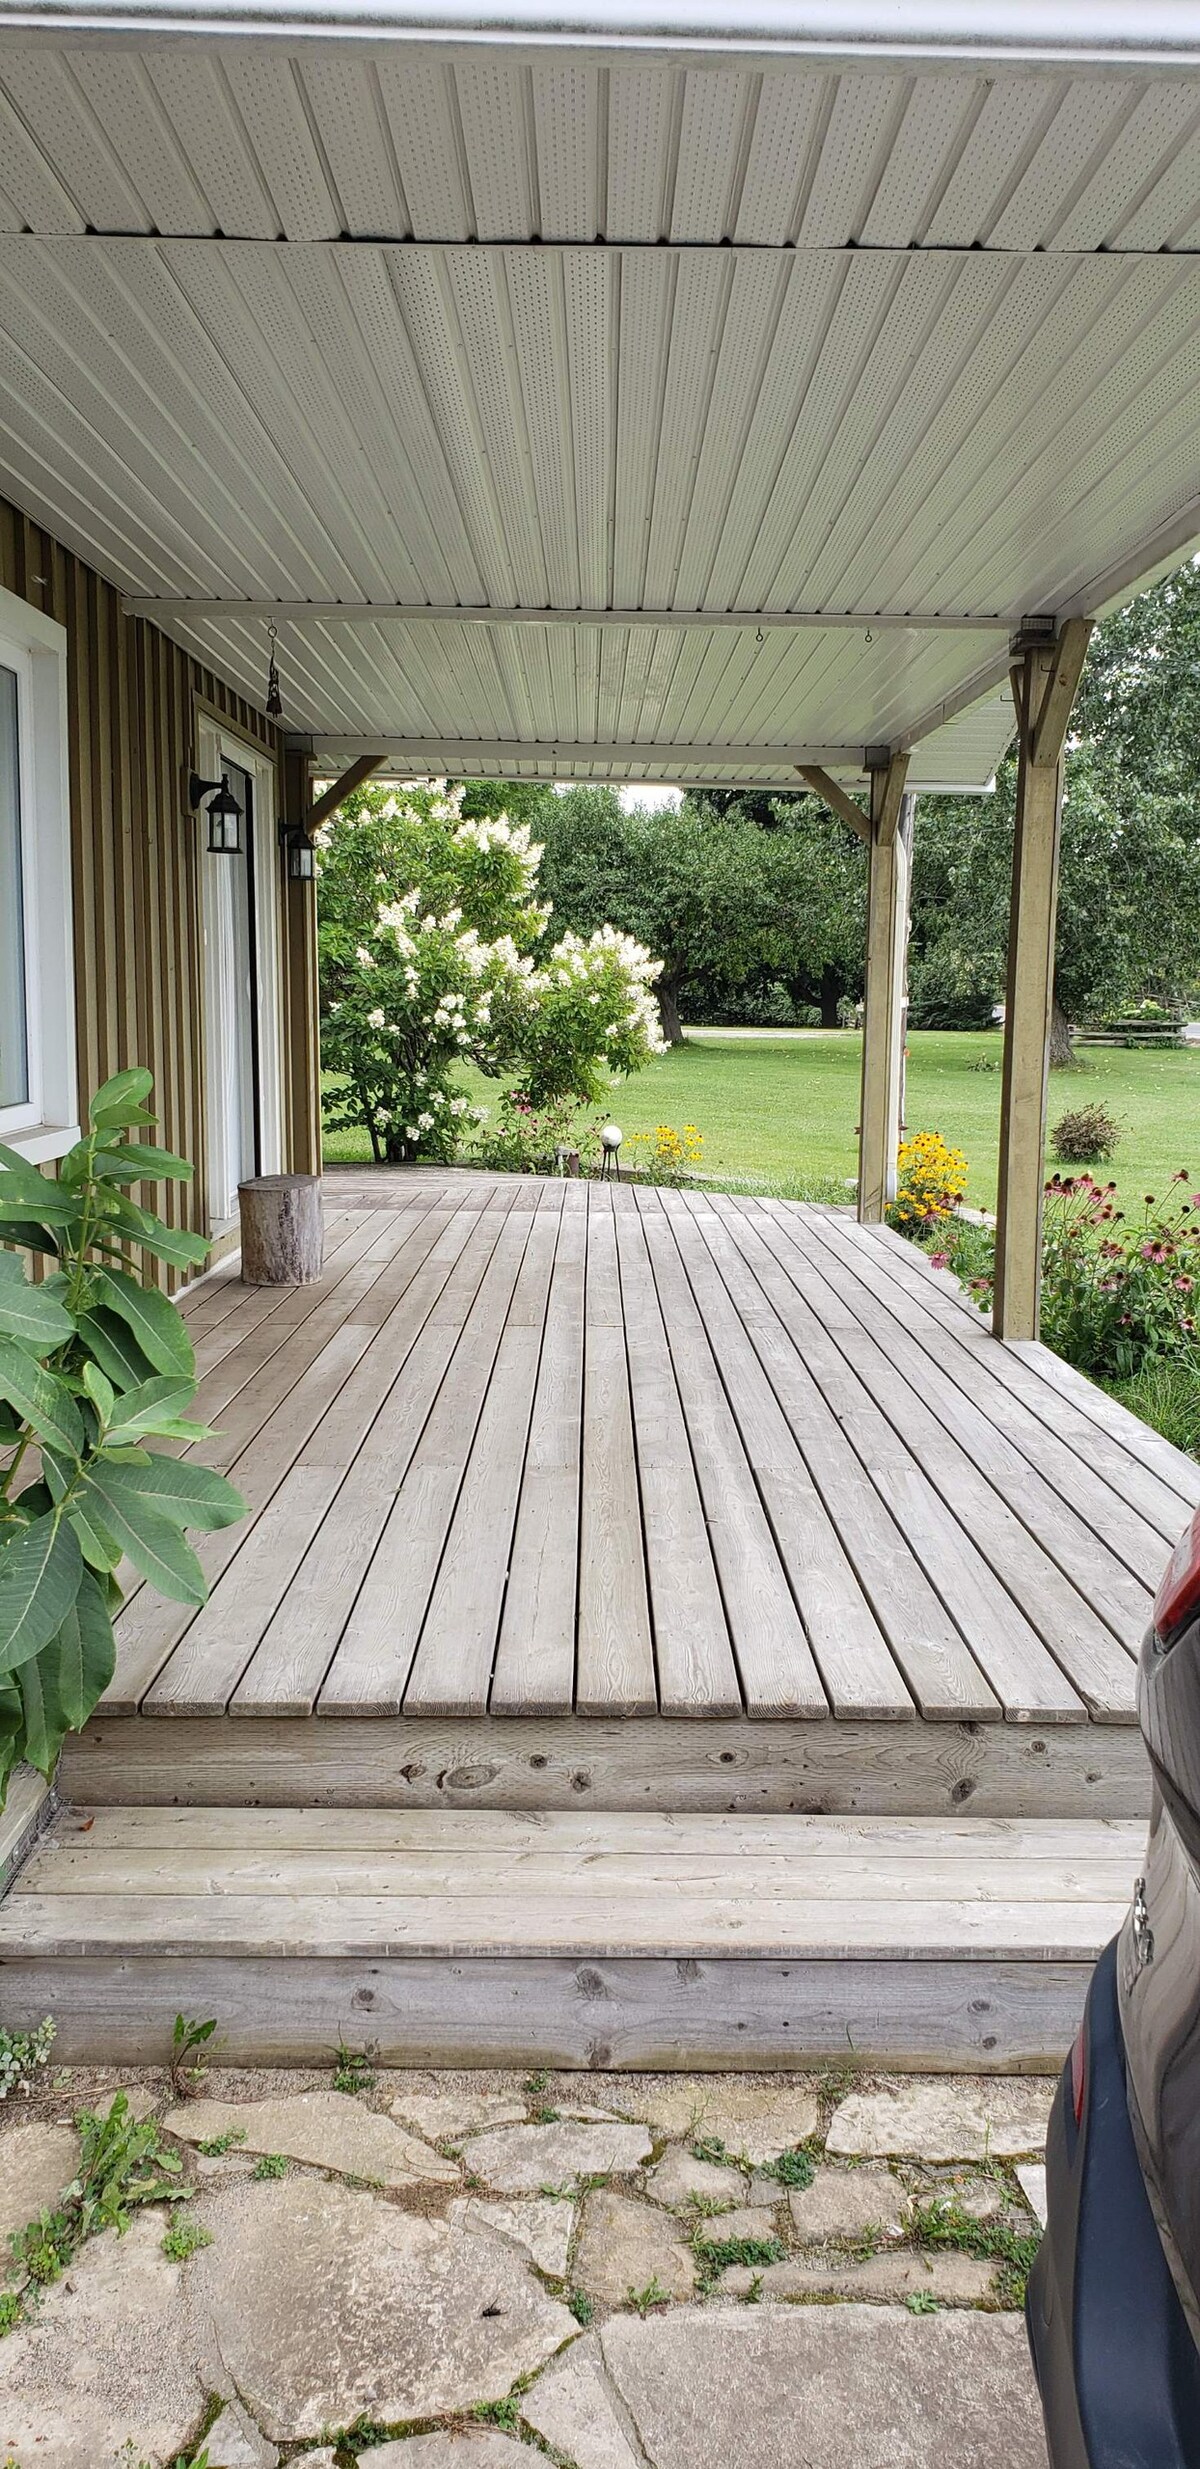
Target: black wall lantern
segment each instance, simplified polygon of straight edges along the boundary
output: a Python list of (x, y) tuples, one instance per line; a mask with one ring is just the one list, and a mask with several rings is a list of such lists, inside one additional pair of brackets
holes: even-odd
[(286, 853), (286, 869), (289, 880), (304, 882), (314, 880), (316, 872), (315, 853), (312, 841), (302, 826), (289, 828), (285, 825), (281, 828), (280, 837)]
[(218, 780), (206, 780), (192, 770), (189, 786), (189, 802), (194, 811), (210, 793), (214, 792), (205, 810), (208, 828), (208, 848), (211, 853), (238, 854), (241, 850), (241, 832), (242, 810), (229, 786), (228, 778), (224, 775)]

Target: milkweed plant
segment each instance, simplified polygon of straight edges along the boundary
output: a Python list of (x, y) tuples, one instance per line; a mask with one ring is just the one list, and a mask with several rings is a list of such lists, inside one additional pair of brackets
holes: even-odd
[[(204, 1572), (184, 1530), (225, 1528), (245, 1512), (241, 1496), (221, 1474), (153, 1443), (195, 1444), (208, 1434), (185, 1416), (197, 1389), (192, 1343), (178, 1308), (135, 1265), (138, 1256), (192, 1269), (206, 1259), (209, 1245), (134, 1202), (129, 1187), (191, 1178), (190, 1163), (138, 1136), (153, 1124), (150, 1072), (130, 1068), (107, 1081), (92, 1098), (87, 1133), (61, 1161), (55, 1179), (0, 1143), (0, 1807), (14, 1766), (24, 1759), (49, 1778), (66, 1734), (83, 1726), (110, 1681), (115, 1663), (113, 1620), (121, 1605), (127, 1568), (171, 1599), (199, 1606), (207, 1592)], [(36, 1281), (26, 1264), (36, 1254), (46, 1272)]]

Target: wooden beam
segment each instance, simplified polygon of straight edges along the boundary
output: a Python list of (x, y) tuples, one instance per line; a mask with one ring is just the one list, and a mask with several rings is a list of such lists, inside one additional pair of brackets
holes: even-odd
[(819, 765), (797, 765), (799, 776), (807, 788), (852, 829), (869, 847), (871, 839), (871, 824), (868, 815), (843, 787)]
[(861, 1223), (880, 1223), (896, 1190), (901, 1115), (911, 864), (912, 801), (903, 797), (909, 757), (901, 753), (871, 776), (871, 834), (861, 1100), (858, 1214)]
[(872, 812), (875, 812), (875, 782), (881, 782), (878, 807), (878, 836), (881, 841), (887, 843), (894, 839), (898, 826), (910, 757), (906, 752), (893, 756), (885, 772), (872, 774)]
[(223, 597), (126, 595), (122, 603), (124, 613), (162, 623), (183, 620), (240, 619), (291, 625), (365, 624), (511, 626), (547, 628), (656, 629), (671, 631), (741, 630), (768, 633), (810, 629), (1011, 634), (1020, 620), (994, 613), (982, 615), (923, 615), (906, 612), (709, 610), (669, 608), (591, 608), (414, 604), (332, 601), (273, 601)]
[(310, 837), (329, 816), (368, 778), (377, 771), (385, 758), (381, 752), (373, 755), (364, 754), (352, 761), (336, 780), (312, 802), (303, 818), (303, 827)]
[(315, 735), (310, 744), (319, 769), (330, 772), (369, 751), (378, 759), (403, 765), (406, 778), (421, 775), (471, 777), (489, 765), (519, 777), (540, 766), (550, 778), (561, 778), (572, 765), (613, 765), (639, 778), (678, 782), (684, 773), (703, 770), (706, 778), (717, 780), (722, 772), (749, 770), (766, 775), (771, 784), (794, 791), (798, 769), (804, 765), (841, 766), (858, 773), (863, 769), (861, 745), (687, 744), (667, 740), (633, 740), (473, 739), (454, 736), (350, 735), (333, 731)]
[(1067, 622), (1058, 638), (1053, 668), (1041, 696), (1032, 735), (1032, 759), (1037, 764), (1055, 764), (1060, 757), (1093, 630), (1092, 621), (1085, 619), (1074, 619)]
[(1013, 676), (1019, 727), (1019, 753), (1006, 992), (993, 1318), (995, 1334), (1010, 1340), (1036, 1339), (1039, 1319), (1045, 1140), (1063, 775), (1062, 751), (1091, 633), (1090, 620), (1070, 620), (1051, 645), (1027, 650)]

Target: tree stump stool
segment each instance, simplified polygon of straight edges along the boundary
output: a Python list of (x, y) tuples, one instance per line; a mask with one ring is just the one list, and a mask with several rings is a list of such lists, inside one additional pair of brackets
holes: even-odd
[(283, 1172), (255, 1177), (239, 1185), (242, 1282), (255, 1286), (315, 1282), (321, 1276), (323, 1261), (323, 1230), (320, 1176)]

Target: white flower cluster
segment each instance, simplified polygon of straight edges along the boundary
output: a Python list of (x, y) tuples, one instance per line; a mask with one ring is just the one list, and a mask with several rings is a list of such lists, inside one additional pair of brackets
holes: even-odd
[(606, 984), (615, 991), (614, 980), (623, 984), (627, 1007), (604, 1030), (608, 1043), (632, 1035), (650, 1055), (665, 1052), (658, 1007), (651, 989), (663, 965), (632, 937), (605, 925), (586, 940), (569, 930), (555, 947), (544, 969), (533, 978), (531, 993), (582, 987), (589, 1005), (600, 1007)]
[(507, 815), (487, 818), (469, 818), (461, 822), (454, 834), (455, 841), (462, 847), (473, 847), (484, 855), (496, 848), (506, 849), (517, 860), (525, 893), (531, 892), (536, 880), (544, 850), (543, 845), (532, 842), (528, 825), (510, 823)]

